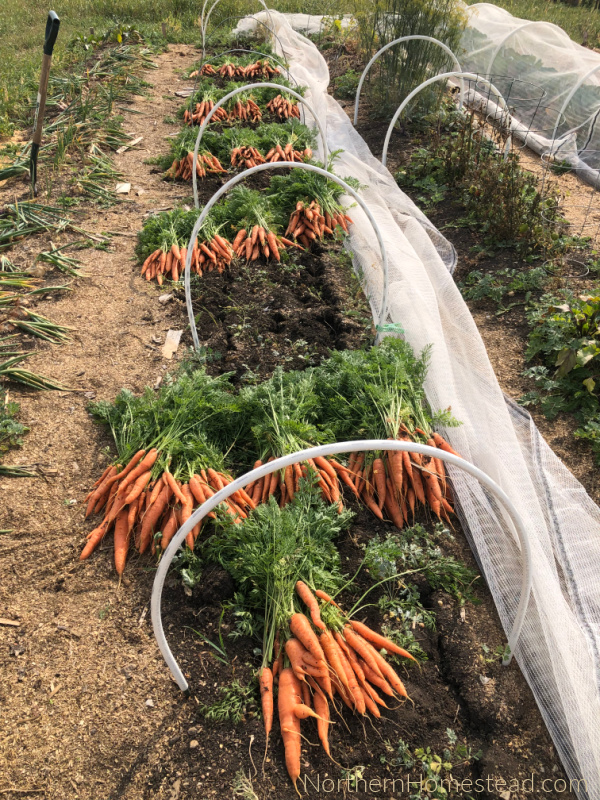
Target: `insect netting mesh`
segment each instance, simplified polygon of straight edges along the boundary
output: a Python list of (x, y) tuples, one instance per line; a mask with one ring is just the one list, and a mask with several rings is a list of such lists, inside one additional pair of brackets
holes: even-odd
[[(512, 115), (542, 141), (537, 151), (551, 150), (555, 158), (567, 161), (592, 182), (597, 182), (600, 165), (600, 54), (573, 42), (564, 30), (549, 22), (525, 20), (513, 16), (506, 10), (489, 3), (478, 3), (465, 7), (468, 21), (462, 37), (459, 57), (463, 68), (490, 78), (508, 100)], [(515, 79), (531, 89), (525, 92), (513, 89)]]

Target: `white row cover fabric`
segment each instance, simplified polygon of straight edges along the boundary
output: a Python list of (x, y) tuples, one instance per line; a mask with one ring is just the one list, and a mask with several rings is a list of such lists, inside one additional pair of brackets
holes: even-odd
[(509, 12), (490, 3), (477, 3), (463, 8), (469, 21), (462, 37), (459, 57), (464, 68), (490, 78), (502, 93), (519, 121), (535, 133), (551, 142), (573, 131), (576, 135), (576, 160), (572, 159), (572, 139), (566, 136), (564, 152), (560, 147), (556, 156), (572, 162), (572, 167), (600, 168), (600, 54), (573, 42), (564, 30), (550, 22), (525, 20), (512, 16)]
[[(462, 425), (444, 432), (458, 452), (490, 476), (504, 489), (525, 521), (532, 544), (533, 592), (516, 658), (534, 694), (570, 778), (586, 782), (579, 785), (578, 797), (600, 800), (600, 687), (598, 674), (600, 647), (600, 510), (544, 441), (528, 413), (503, 395), (473, 319), (450, 273), (455, 260), (452, 248), (397, 185), (393, 177), (372, 154), (337, 101), (327, 93), (329, 69), (314, 44), (294, 30), (284, 15), (272, 11), (257, 15), (272, 26), (283, 45), (291, 70), (300, 84), (309, 87), (306, 96), (324, 122), (330, 151), (344, 148), (334, 167), (338, 175), (356, 177), (365, 188), (361, 192), (382, 232), (389, 258), (390, 302), (388, 322), (399, 324), (415, 351), (434, 345), (426, 384), (427, 398), (434, 409), (450, 407)], [(461, 519), (497, 607), (505, 631), (509, 631), (515, 618), (521, 574), (521, 558), (517, 540), (501, 510), (475, 480), (451, 468)], [(353, 207), (349, 246), (376, 320), (382, 285), (382, 271), (378, 246), (362, 209)]]

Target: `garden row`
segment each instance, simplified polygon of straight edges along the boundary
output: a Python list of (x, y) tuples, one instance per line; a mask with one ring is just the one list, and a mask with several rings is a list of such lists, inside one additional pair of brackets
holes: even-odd
[[(295, 785), (300, 773), (300, 720), (315, 716), (320, 740), (329, 755), (328, 731), (331, 709), (337, 712), (340, 700), (357, 714), (380, 717), (387, 697), (407, 697), (407, 690), (388, 660), (393, 655), (415, 660), (411, 652), (360, 623), (354, 616), (361, 603), (345, 615), (333, 598), (342, 590), (353, 591), (354, 582), (342, 573), (335, 540), (353, 516), (345, 508), (344, 491), (395, 529), (412, 529), (416, 519), (436, 519), (450, 525), (454, 514), (452, 491), (441, 459), (384, 451), (357, 454), (344, 462), (327, 458), (298, 464), (235, 493), (189, 533), (179, 567), (189, 586), (200, 563), (221, 564), (235, 580), (239, 592), (236, 614), (245, 615), (263, 642), (260, 682), (264, 728), (267, 739), (272, 726), (274, 686), (278, 686), (279, 719), (288, 773)], [(416, 358), (407, 344), (394, 338), (368, 349), (337, 350), (330, 345), (312, 361), (306, 354), (301, 369), (270, 368), (257, 358), (258, 374), (224, 374), (211, 350), (189, 357), (158, 391), (148, 389), (140, 398), (124, 390), (113, 403), (94, 404), (91, 412), (111, 429), (118, 456), (99, 478), (87, 497), (87, 516), (98, 515), (101, 521), (88, 535), (80, 559), (87, 559), (111, 532), (117, 573), (122, 574), (131, 551), (160, 557), (178, 529), (199, 505), (232, 480), (232, 475), (308, 446), (339, 440), (368, 437), (420, 442), (453, 452), (434, 426), (455, 424), (448, 412), (432, 414), (424, 399), (423, 382), (427, 367), (427, 352)], [(140, 232), (138, 250), (142, 276), (178, 292), (190, 246), (193, 304), (206, 306), (207, 288), (229, 286), (228, 303), (237, 296), (236, 282), (243, 273), (254, 286), (267, 269), (273, 293), (283, 292), (290, 280), (307, 282), (318, 263), (339, 255), (340, 239), (353, 223), (336, 184), (314, 173), (291, 169), (287, 175), (251, 177), (248, 185), (237, 187), (214, 207), (194, 243), (189, 240), (198, 212), (180, 208), (151, 217)], [(312, 163), (313, 134), (290, 108), (283, 89), (256, 89), (224, 106), (202, 141), (196, 172), (202, 197), (207, 199), (226, 171), (236, 173), (273, 158)], [(232, 87), (208, 85), (207, 70), (199, 64), (203, 82), (181, 110), (182, 128), (164, 162), (166, 180), (191, 180), (196, 124)], [(215, 82), (239, 68), (256, 68), (254, 60), (214, 62)], [(223, 308), (212, 302), (208, 327), (215, 327)], [(263, 122), (265, 116), (282, 106), (286, 111), (278, 121)], [(276, 67), (263, 59), (260, 69), (272, 81)], [(409, 648), (418, 650), (415, 639), (403, 633)], [(327, 288), (316, 274), (315, 294)], [(396, 581), (394, 571), (382, 581)]]

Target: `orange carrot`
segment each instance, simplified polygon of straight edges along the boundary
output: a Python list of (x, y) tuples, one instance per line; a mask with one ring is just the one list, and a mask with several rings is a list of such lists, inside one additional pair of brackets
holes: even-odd
[(421, 475), (421, 470), (417, 467), (421, 465), (420, 455), (413, 452), (412, 456), (415, 466), (412, 466), (410, 478), (415, 495), (418, 501), (425, 505), (426, 500), (425, 496), (425, 492)]
[(139, 552), (143, 554), (150, 544), (155, 527), (164, 511), (169, 501), (172, 491), (169, 485), (165, 484), (160, 494), (151, 507), (144, 516), (141, 529), (140, 537)]
[(129, 505), (135, 501), (140, 495), (150, 480), (151, 476), (151, 471), (147, 471), (138, 477), (135, 481), (130, 491), (126, 496), (124, 501), (125, 505)]
[(86, 544), (80, 555), (79, 559), (84, 560), (88, 558), (95, 549), (102, 539), (110, 526), (110, 522), (105, 518), (103, 522), (88, 535)]
[(449, 444), (442, 436), (435, 432), (432, 435), (432, 436), (437, 447), (447, 452), (457, 456), (461, 457)]
[(295, 788), (300, 774), (301, 743), (300, 722), (294, 712), (295, 707), (301, 703), (301, 696), (300, 683), (291, 669), (286, 668), (281, 671), (279, 682), (278, 707), (280, 726), (285, 752), (285, 758), (287, 770)]
[(386, 494), (386, 476), (384, 464), (382, 458), (376, 458), (373, 462), (373, 479), (377, 493), (378, 499), (378, 505), (381, 511), (384, 505)]
[(371, 667), (363, 660), (359, 658), (359, 663), (365, 675), (365, 678), (372, 684), (379, 688), (390, 697), (394, 696), (393, 690), (387, 681), (382, 677), (371, 669)]
[[(181, 490), (186, 502), (182, 505), (181, 520), (181, 525), (183, 525), (190, 517), (193, 511), (194, 499), (189, 485), (184, 483), (181, 488)], [(186, 543), (189, 548), (193, 550), (194, 546), (194, 538), (193, 533), (191, 530), (186, 537)]]
[(346, 625), (344, 629), (344, 637), (348, 643), (363, 660), (368, 664), (372, 671), (382, 677), (383, 675), (376, 660), (371, 651), (373, 648), (369, 646), (367, 642), (358, 635), (355, 632), (350, 625)]
[(393, 486), (389, 477), (387, 478), (387, 489), (385, 503), (385, 507), (392, 520), (397, 528), (399, 529), (403, 528), (404, 520), (401, 509), (394, 494), (395, 487)]
[(328, 594), (321, 590), (316, 590), (315, 595), (319, 598), (341, 610), (340, 607)]
[(132, 471), (136, 467), (139, 462), (145, 455), (146, 451), (142, 449), (137, 452), (134, 455), (124, 469), (123, 469), (111, 478), (111, 484), (116, 481), (120, 481)]
[(355, 480), (354, 478), (355, 485), (358, 491), (360, 491), (361, 472), (365, 457), (364, 453), (361, 452), (357, 454), (353, 467), (355, 475)]
[(294, 635), (315, 658), (319, 660), (325, 660), (325, 656), (319, 639), (312, 629), (310, 623), (305, 615), (300, 613), (294, 613), (290, 620), (290, 629)]
[(179, 527), (177, 515), (175, 509), (172, 507), (166, 521), (162, 527), (162, 534), (160, 542), (160, 546), (163, 551), (165, 550)]
[(311, 687), (314, 691), (313, 698), (314, 707), (317, 714), (317, 729), (320, 740), (327, 755), (331, 757), (328, 739), (328, 730), (330, 722), (329, 706), (326, 695), (318, 684), (313, 678), (309, 677), (308, 682)]
[(288, 465), (285, 469), (284, 474), (284, 480), (287, 491), (287, 496), (289, 500), (293, 499), (295, 493), (294, 478), (294, 471), (292, 466)]
[(108, 468), (108, 472), (105, 472), (103, 480), (98, 485), (96, 489), (89, 494), (85, 517), (86, 519), (92, 512), (99, 499), (103, 498), (106, 493), (109, 489), (111, 484), (111, 478), (117, 474), (117, 469), (114, 465)]
[(172, 474), (166, 469), (163, 474), (164, 479), (166, 484), (167, 484), (178, 501), (183, 505), (186, 503), (186, 498), (179, 487)]
[[(440, 485), (437, 476), (430, 473), (425, 469), (422, 474), (423, 482), (428, 503), (435, 514), (441, 519), (441, 506), (442, 494)], [(433, 459), (429, 462), (433, 465)]]
[[(299, 703), (294, 708), (294, 713), (296, 717), (300, 720), (305, 719), (310, 717), (315, 718), (319, 716), (305, 703)], [(304, 683), (302, 687), (304, 690)]]
[(365, 504), (375, 515), (379, 519), (383, 522), (383, 515), (379, 507), (375, 502), (372, 496), (369, 495), (365, 489), (362, 493), (361, 498)]
[(261, 671), (259, 680), (262, 705), (263, 719), (267, 741), (272, 727), (273, 717), (273, 673), (269, 667), (264, 667)]
[(366, 625), (356, 620), (349, 620), (353, 630), (360, 635), (364, 639), (373, 644), (379, 649), (384, 649), (389, 652), (408, 658), (416, 662), (416, 659), (410, 653), (396, 644), (391, 640), (377, 633)]
[[(303, 681), (301, 683), (301, 688), (302, 692), (303, 702), (305, 706), (311, 707), (311, 697), (307, 682)], [(303, 717), (298, 717), (301, 718)]]
[(123, 480), (119, 482), (118, 494), (117, 496), (121, 498), (121, 502), (124, 502), (126, 495), (126, 489), (137, 480), (137, 478), (152, 468), (158, 457), (158, 451), (153, 448), (141, 459), (135, 468), (131, 470)]
[(292, 637), (286, 641), (284, 649), (295, 675), (299, 680), (304, 681), (304, 676), (306, 671), (303, 664), (303, 653), (307, 651), (298, 639)]
[(364, 715), (366, 708), (363, 694), (359, 686), (356, 675), (344, 651), (336, 641), (335, 643), (337, 647), (341, 663), (344, 670), (347, 681), (347, 688), (351, 693), (357, 711), (362, 715)]
[(313, 624), (321, 630), (325, 630), (326, 627), (321, 618), (318, 602), (308, 586), (303, 581), (298, 581), (295, 588), (297, 593), (309, 610)]
[(358, 691), (360, 691), (362, 698), (367, 710), (374, 716), (378, 718), (382, 717), (378, 707), (369, 694), (365, 688), (359, 687)]
[(123, 508), (118, 514), (115, 521), (114, 538), (114, 560), (116, 571), (120, 577), (123, 573), (126, 560), (130, 530), (128, 524), (128, 520), (129, 512), (127, 508)]
[(348, 681), (340, 656), (340, 649), (329, 631), (327, 630), (321, 634), (319, 638), (320, 644), (330, 666), (337, 677), (344, 687), (349, 691)]
[(378, 652), (375, 648), (372, 648), (375, 658), (384, 677), (399, 696), (408, 697), (408, 695), (403, 683), (395, 671), (391, 666)]

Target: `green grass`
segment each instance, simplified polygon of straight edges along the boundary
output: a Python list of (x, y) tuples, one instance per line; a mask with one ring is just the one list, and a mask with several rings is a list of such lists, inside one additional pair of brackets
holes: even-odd
[[(193, 25), (199, 5), (193, 0), (97, 0), (58, 0), (51, 6), (60, 17), (61, 25), (53, 57), (52, 71), (55, 75), (67, 70), (76, 56), (68, 46), (74, 36), (81, 33), (89, 34), (92, 27), (98, 36), (118, 23), (133, 24), (152, 41), (161, 43), (161, 22), (168, 22), (168, 39), (180, 41), (198, 40), (198, 29)], [(46, 15), (46, 8), (38, 7), (27, 0), (11, 0), (13, 2), (0, 4), (0, 135), (10, 133), (13, 123), (22, 121), (25, 103), (35, 96), (41, 64)], [(83, 56), (83, 49), (79, 48), (79, 57)]]
[[(67, 70), (74, 56), (68, 46), (75, 35), (89, 33), (92, 27), (98, 36), (117, 24), (134, 25), (150, 43), (165, 44), (161, 31), (162, 22), (167, 23), (166, 41), (182, 43), (198, 43), (201, 37), (197, 22), (202, 6), (201, 0), (56, 0), (51, 6), (60, 17), (61, 25), (53, 57), (53, 72)], [(0, 137), (11, 133), (15, 123), (24, 124), (24, 103), (35, 97), (41, 64), (43, 42), (47, 10), (27, 0), (11, 0), (0, 4)], [(211, 18), (209, 34), (218, 30), (219, 23), (230, 17), (256, 12), (260, 7), (257, 0), (223, 0), (215, 10)], [(340, 6), (332, 0), (280, 0), (276, 7), (282, 11), (302, 11), (308, 13), (327, 13)], [(232, 25), (226, 24), (220, 32), (228, 30)]]
[[(547, 0), (494, 0), (495, 4), (507, 10), (516, 17), (531, 20), (541, 20), (551, 22), (563, 28), (574, 41), (592, 47), (600, 46), (600, 11), (581, 6), (572, 6), (559, 2), (551, 2)], [(465, 0), (470, 5), (479, 0)]]

